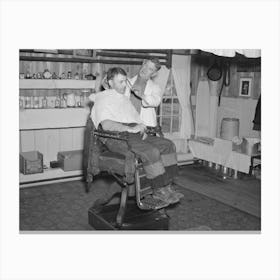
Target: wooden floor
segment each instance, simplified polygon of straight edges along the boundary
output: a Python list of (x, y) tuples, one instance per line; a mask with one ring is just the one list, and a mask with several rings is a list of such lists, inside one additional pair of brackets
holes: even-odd
[(240, 179), (226, 178), (224, 180), (222, 174), (218, 173), (214, 170), (198, 164), (196, 165), (186, 166), (179, 171), (180, 176), (176, 180), (176, 184), (189, 190), (194, 191), (221, 202), (253, 215), (257, 217), (261, 217), (261, 181), (252, 177), (243, 175)]

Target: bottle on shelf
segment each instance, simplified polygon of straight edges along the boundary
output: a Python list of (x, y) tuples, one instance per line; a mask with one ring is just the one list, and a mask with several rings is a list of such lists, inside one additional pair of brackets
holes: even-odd
[(31, 109), (34, 109), (34, 96), (31, 96)]
[(83, 68), (82, 76), (82, 80), (86, 80), (87, 71), (84, 69)]
[(66, 75), (64, 71), (59, 77), (61, 79), (66, 79)]
[(75, 98), (75, 104), (76, 102), (75, 106), (77, 107), (81, 107), (81, 96), (80, 95), (76, 95)]
[(55, 101), (55, 108), (60, 108), (61, 104), (60, 96), (58, 95), (57, 94)]
[(80, 78), (80, 76), (78, 72), (77, 72), (74, 77), (76, 79), (74, 80), (79, 80)]
[(85, 99), (84, 94), (81, 94), (80, 97), (80, 107), (85, 107)]
[(47, 79), (51, 79), (52, 75), (50, 71), (47, 69), (45, 69), (43, 73), (42, 78)]
[(42, 101), (42, 108), (47, 108), (48, 106), (48, 101), (46, 97), (45, 95)]
[(30, 109), (31, 107), (31, 97), (30, 96), (26, 96), (25, 99), (25, 107), (26, 109)]
[(39, 97), (38, 96), (34, 96), (33, 99), (33, 107), (34, 109), (38, 109), (39, 107)]
[(67, 106), (66, 100), (64, 94), (62, 94), (61, 99), (60, 107), (62, 108), (66, 108)]
[(20, 109), (24, 109), (24, 100), (22, 96), (20, 96), (19, 99), (19, 107)]
[(28, 71), (27, 70), (25, 78), (27, 79), (31, 79), (32, 77), (31, 73)]
[(39, 109), (43, 108), (43, 97), (41, 96), (37, 97), (39, 98)]

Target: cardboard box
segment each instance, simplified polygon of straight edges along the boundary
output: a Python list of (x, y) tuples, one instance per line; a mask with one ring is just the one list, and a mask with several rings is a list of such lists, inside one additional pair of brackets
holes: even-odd
[(66, 151), (58, 152), (57, 157), (57, 161), (59, 162), (59, 166), (65, 171), (83, 170), (83, 150), (74, 150), (72, 151)]
[(37, 151), (31, 151), (27, 152), (21, 152), (20, 155), (20, 172), (26, 175), (27, 174), (42, 173), (43, 171), (43, 154)]

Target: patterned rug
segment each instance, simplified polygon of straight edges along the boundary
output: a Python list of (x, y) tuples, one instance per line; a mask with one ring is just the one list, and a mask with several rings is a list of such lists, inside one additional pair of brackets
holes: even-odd
[[(111, 181), (104, 181), (100, 179), (94, 182), (89, 193), (85, 193), (85, 186), (83, 182), (79, 181), (74, 181), (20, 189), (20, 230), (25, 231), (85, 231), (94, 230), (88, 223), (88, 210), (99, 196), (106, 194), (105, 189), (105, 185), (109, 185), (113, 188), (121, 188)], [(260, 230), (260, 219), (241, 211), (197, 193), (177, 186), (176, 188), (185, 195), (180, 203), (167, 208), (167, 213), (170, 218), (170, 230), (174, 231), (181, 230), (198, 231), (221, 230)], [(116, 203), (119, 198), (114, 198), (111, 203)]]

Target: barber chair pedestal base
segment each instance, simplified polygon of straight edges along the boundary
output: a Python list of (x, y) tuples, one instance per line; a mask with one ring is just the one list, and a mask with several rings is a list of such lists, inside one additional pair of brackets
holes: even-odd
[(100, 210), (95, 209), (91, 207), (88, 212), (88, 219), (89, 223), (94, 229), (99, 230), (168, 230), (169, 220), (168, 216), (165, 213), (165, 209), (159, 210), (152, 210), (150, 211), (140, 210), (137, 206), (135, 201), (130, 201), (130, 199), (127, 203), (125, 215), (124, 220), (121, 227), (117, 227), (116, 222), (116, 217), (119, 209), (119, 205), (111, 205), (103, 206)]

